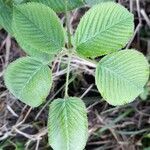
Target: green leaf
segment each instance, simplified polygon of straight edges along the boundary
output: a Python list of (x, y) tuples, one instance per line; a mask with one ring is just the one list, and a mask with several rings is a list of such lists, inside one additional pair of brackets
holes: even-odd
[[(66, 0), (30, 0), (32, 1), (39, 2), (44, 4), (52, 8), (54, 11), (59, 12), (65, 12), (66, 8), (66, 3), (65, 2)], [(83, 3), (84, 5), (83, 0), (67, 0), (67, 6), (67, 10), (71, 10), (78, 7), (83, 5)]]
[(150, 89), (147, 85), (147, 87), (145, 87), (143, 91), (140, 95), (140, 98), (143, 100), (147, 100), (149, 95), (150, 95)]
[(150, 147), (146, 147), (148, 148), (144, 148), (144, 150), (150, 150)]
[(24, 0), (13, 0), (13, 3), (16, 4), (20, 4), (24, 2)]
[(15, 4), (20, 4), (24, 2), (26, 2), (26, 0), (2, 0), (5, 4), (9, 6), (13, 6)]
[(18, 41), (22, 48), (24, 47), (27, 49), (25, 50), (24, 50), (27, 54), (33, 57), (33, 58), (41, 60), (43, 62), (52, 62), (54, 58), (55, 55), (53, 54), (48, 54), (45, 52), (43, 52), (39, 50), (35, 49), (23, 41), (18, 39)]
[(84, 103), (79, 98), (73, 97), (68, 97), (70, 98), (62, 99), (58, 99), (53, 101), (50, 106), (49, 116), (48, 125), (48, 129), (49, 143), (52, 147), (55, 150), (74, 150), (72, 149), (79, 150), (83, 150), (86, 144), (86, 143), (88, 136), (88, 124), (86, 110)]
[(86, 4), (87, 4), (91, 6), (96, 5), (94, 4), (98, 4), (104, 2), (110, 2), (115, 0), (85, 0)]
[(63, 47), (65, 42), (64, 39), (64, 31), (59, 19), (55, 13), (52, 9), (42, 4), (36, 3), (32, 2), (34, 3), (30, 3), (18, 5), (14, 8), (13, 19), (13, 28), (15, 36), (18, 42), (23, 49), (30, 55), (36, 57), (40, 57), (42, 53), (45, 57), (49, 55), (53, 55), (60, 51), (62, 47)]
[(106, 2), (108, 3), (103, 3), (95, 6), (90, 9), (83, 17), (80, 22), (77, 28), (75, 35), (75, 44), (77, 52), (81, 55), (88, 57), (95, 57), (107, 54), (118, 50), (125, 46), (132, 35), (134, 29), (133, 14), (130, 13), (127, 9), (120, 5), (112, 2)]
[(0, 0), (0, 23), (3, 28), (10, 34), (13, 35), (12, 26), (12, 8), (11, 8), (2, 1), (4, 0)]
[(35, 59), (29, 57), (25, 57), (17, 60), (9, 65), (5, 73), (4, 80), (5, 78), (5, 83), (10, 92), (19, 99), (26, 104), (32, 106), (32, 107), (36, 107), (43, 103), (49, 93), (51, 87), (52, 81), (52, 75), (51, 71), (48, 66)]
[(143, 88), (147, 81), (149, 77), (149, 65), (146, 59), (143, 55), (143, 54), (134, 50), (125, 50), (117, 52), (108, 55), (103, 58), (102, 59), (97, 66), (96, 71), (96, 84), (99, 91), (105, 100), (110, 104), (115, 106), (117, 105), (121, 105), (129, 103), (133, 101), (137, 96), (143, 92)]

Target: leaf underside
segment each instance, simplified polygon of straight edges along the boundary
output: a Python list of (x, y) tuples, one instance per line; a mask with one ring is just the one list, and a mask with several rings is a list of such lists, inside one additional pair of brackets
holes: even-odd
[(26, 104), (31, 106), (34, 107), (38, 107), (42, 102), (46, 100), (46, 98), (49, 93), (52, 83), (52, 75), (51, 71), (48, 66), (41, 63), (41, 62), (29, 57), (23, 57), (25, 58), (21, 58), (11, 63), (8, 67), (5, 73), (4, 80), (5, 78), (5, 83), (7, 87), (13, 95), (19, 99)]
[(55, 13), (52, 9), (42, 4), (31, 2), (33, 3), (30, 3), (18, 5), (14, 8), (13, 17), (13, 28), (15, 35), (15, 37), (20, 45), (29, 55), (45, 59), (46, 58), (48, 59), (59, 51), (61, 50), (61, 49), (64, 45), (64, 31), (59, 19)]
[(87, 57), (95, 57), (107, 54), (118, 50), (125, 46), (129, 40), (133, 33), (134, 29), (133, 14), (130, 13), (127, 9), (120, 5), (113, 2), (109, 2), (105, 3), (99, 4), (93, 7), (84, 15), (79, 24), (76, 31), (75, 36), (75, 44), (77, 52), (81, 55)]
[[(48, 6), (54, 10), (54, 11), (59, 12), (65, 12), (66, 8), (66, 3), (65, 2), (66, 0), (32, 0), (30, 1), (39, 2), (45, 4), (47, 6)], [(67, 6), (67, 10), (71, 10), (78, 7), (83, 5), (83, 0), (67, 0)]]
[(72, 150), (74, 149), (79, 150), (83, 150), (86, 144), (86, 143), (88, 136), (88, 124), (86, 110), (84, 103), (79, 98), (73, 97), (68, 97), (70, 98), (62, 99), (58, 99), (53, 101), (50, 106), (49, 116), (48, 127), (49, 144), (51, 145), (54, 150)]
[(149, 66), (147, 61), (145, 57), (141, 53), (134, 50), (124, 50), (122, 51), (113, 53), (108, 55), (103, 58), (102, 59), (97, 66), (96, 71), (96, 84), (99, 91), (105, 100), (110, 104), (115, 106), (117, 105), (121, 105), (129, 103), (133, 101), (143, 90), (143, 88), (147, 81), (149, 76)]

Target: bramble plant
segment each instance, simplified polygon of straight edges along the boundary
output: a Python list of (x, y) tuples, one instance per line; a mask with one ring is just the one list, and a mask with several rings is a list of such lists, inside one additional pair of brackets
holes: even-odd
[[(84, 59), (91, 61), (93, 59), (100, 56), (104, 56), (98, 63), (94, 61), (96, 68), (95, 78), (97, 87), (103, 98), (110, 104), (115, 106), (122, 105), (132, 102), (138, 95), (142, 93), (143, 88), (147, 81), (149, 76), (149, 65), (142, 53), (132, 49), (120, 50), (126, 46), (126, 45), (132, 36), (134, 31), (134, 17), (128, 10), (119, 4), (112, 2), (93, 1), (87, 0), (85, 2), (82, 0), (32, 0), (26, 3), (22, 0), (18, 1), (14, 0), (15, 4), (11, 1), (7, 1), (0, 0), (0, 24), (13, 36), (14, 36), (18, 43), (29, 56), (21, 58), (11, 63), (6, 70), (4, 77), (5, 83), (12, 94), (17, 98), (26, 104), (32, 107), (37, 107), (45, 101), (48, 95), (52, 85), (52, 72), (49, 66), (54, 59), (56, 55), (60, 56), (62, 52), (68, 55), (68, 62), (66, 80), (66, 84), (64, 98), (54, 100), (50, 105), (48, 123), (48, 129), (49, 143), (54, 150), (83, 150), (86, 144), (88, 137), (88, 123), (85, 105), (82, 100), (76, 97), (69, 97), (68, 92), (70, 66), (72, 55), (78, 55)], [(69, 15), (68, 11), (83, 5), (86, 3), (93, 7), (83, 15), (74, 35), (70, 33)], [(60, 21), (55, 12), (65, 12), (66, 20), (66, 25), (67, 33), (64, 29)], [(65, 39), (67, 34), (67, 42)]]

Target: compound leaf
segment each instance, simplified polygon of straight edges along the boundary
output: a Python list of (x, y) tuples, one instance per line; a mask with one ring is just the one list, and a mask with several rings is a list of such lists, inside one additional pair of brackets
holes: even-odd
[(84, 103), (79, 98), (73, 97), (68, 97), (70, 98), (62, 99), (58, 99), (53, 101), (50, 106), (49, 116), (48, 127), (49, 143), (52, 147), (55, 150), (72, 150), (74, 149), (79, 150), (83, 150), (86, 144), (86, 143), (88, 136), (88, 124), (86, 110)]
[(48, 6), (54, 10), (54, 11), (59, 12), (65, 12), (66, 8), (67, 5), (67, 10), (71, 10), (80, 6), (84, 4), (83, 1), (84, 0), (31, 0), (33, 1), (42, 3), (46, 5), (47, 6)]
[(13, 19), (13, 28), (15, 36), (17, 40), (20, 45), (29, 55), (34, 56), (40, 56), (42, 52), (45, 55), (53, 55), (60, 51), (62, 47), (63, 47), (65, 42), (64, 39), (64, 31), (59, 19), (55, 13), (52, 9), (42, 4), (36, 3), (32, 2), (34, 3), (30, 3), (18, 5), (14, 8)]
[(9, 34), (13, 35), (12, 26), (12, 8), (7, 5), (2, 1), (4, 0), (0, 0), (0, 23), (1, 25)]
[(132, 35), (134, 29), (133, 16), (127, 9), (120, 5), (112, 2), (109, 2), (105, 3), (99, 4), (90, 9), (83, 17), (80, 22), (77, 28), (75, 35), (75, 45), (78, 53), (81, 55), (88, 57), (95, 57), (107, 54), (118, 50), (125, 46), (125, 45), (128, 41)]
[(102, 59), (97, 66), (96, 71), (96, 84), (98, 88), (99, 91), (106, 101), (111, 104), (116, 106), (117, 105), (121, 105), (132, 102), (137, 96), (143, 92), (143, 88), (147, 81), (149, 76), (149, 65), (145, 57), (141, 53), (134, 50), (124, 50), (122, 51), (113, 53), (108, 55), (103, 58)]
[(6, 86), (7, 86), (11, 93), (23, 102), (28, 105), (35, 107), (39, 106), (46, 98), (50, 90), (52, 82), (52, 75), (51, 71), (48, 66), (30, 57), (25, 57), (17, 60), (9, 65), (5, 73), (5, 75), (4, 77)]

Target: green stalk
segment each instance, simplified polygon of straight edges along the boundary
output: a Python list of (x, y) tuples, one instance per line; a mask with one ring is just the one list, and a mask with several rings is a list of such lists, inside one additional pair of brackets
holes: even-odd
[(67, 2), (69, 1), (65, 0), (66, 6), (65, 4), (66, 8), (65, 12), (66, 20), (67, 33), (68, 41), (67, 45), (68, 51), (68, 56), (67, 71), (66, 79), (65, 92), (65, 97), (68, 97), (69, 96), (68, 93), (69, 80), (70, 72), (70, 67), (72, 54), (71, 49), (72, 45), (71, 38), (70, 25), (69, 18), (69, 14), (67, 8)]
[(65, 97), (68, 97), (69, 96), (68, 93), (69, 79), (70, 74), (70, 70), (71, 58), (71, 54), (68, 54), (68, 58), (67, 71), (66, 79), (65, 92)]

